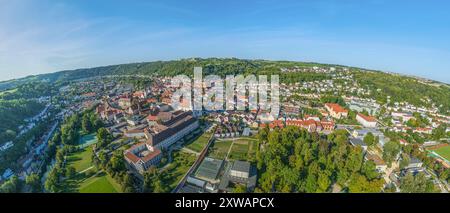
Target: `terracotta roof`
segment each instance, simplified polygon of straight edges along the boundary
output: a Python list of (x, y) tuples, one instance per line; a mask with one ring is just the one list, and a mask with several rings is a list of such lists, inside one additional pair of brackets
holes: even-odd
[(136, 163), (140, 160), (139, 157), (138, 157), (134, 154), (131, 152), (129, 151), (125, 153), (125, 158), (129, 159), (130, 160), (135, 163)]
[(368, 122), (377, 122), (376, 118), (375, 118), (371, 116), (367, 116), (363, 114), (359, 113), (358, 112), (358, 116), (367, 121)]
[(159, 149), (155, 148), (154, 149), (151, 153), (150, 153), (147, 155), (143, 157), (142, 158), (143, 161), (146, 162), (150, 161), (151, 160), (162, 153), (161, 152)]
[(325, 105), (333, 111), (337, 113), (346, 113), (349, 112), (338, 104), (334, 103), (326, 103)]
[(157, 121), (158, 120), (158, 116), (153, 115), (149, 115), (149, 117), (148, 115), (146, 119), (150, 121)]

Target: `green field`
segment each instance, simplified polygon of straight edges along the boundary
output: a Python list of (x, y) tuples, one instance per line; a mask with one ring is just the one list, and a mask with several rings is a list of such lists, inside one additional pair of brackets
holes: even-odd
[(432, 150), (444, 158), (448, 161), (450, 161), (450, 146), (446, 146), (435, 150)]
[(245, 141), (246, 142), (239, 141), (240, 142), (236, 141), (237, 142), (234, 142), (229, 155), (229, 159), (236, 160), (247, 160), (248, 156), (249, 146), (249, 142)]
[(92, 151), (92, 146), (89, 146), (67, 156), (67, 166), (69, 167), (71, 166), (75, 168), (77, 172), (80, 172), (89, 168), (92, 166), (93, 166), (91, 162), (91, 158), (93, 150)]
[(82, 149), (67, 156), (67, 163), (66, 168), (70, 167), (74, 167), (78, 173), (72, 178), (64, 180), (64, 192), (70, 192), (93, 193), (108, 193), (121, 192), (121, 188), (119, 184), (115, 182), (115, 180), (108, 175), (103, 172), (97, 170), (94, 166), (91, 160), (92, 152), (92, 146), (89, 146)]
[(80, 184), (79, 191), (81, 193), (116, 193), (121, 191), (120, 185), (115, 182), (112, 178), (107, 175), (106, 175), (102, 173), (99, 174), (91, 177), (87, 179)]
[(192, 150), (196, 152), (201, 152), (208, 142), (210, 137), (211, 137), (211, 133), (206, 133), (205, 131), (205, 133), (190, 143), (188, 143), (187, 148)]
[[(249, 160), (253, 159), (256, 150), (256, 146), (255, 148), (256, 143), (253, 138), (241, 138), (236, 140), (219, 140), (215, 141), (209, 151), (208, 156), (209, 157), (217, 159), (225, 159), (227, 155), (228, 151), (231, 151), (228, 155), (228, 159), (233, 160)], [(229, 149), (231, 145), (231, 150)]]
[(232, 141), (231, 140), (223, 141), (218, 141), (216, 140), (213, 145), (209, 150), (208, 157), (210, 157), (216, 159), (225, 159), (226, 156), (232, 143)]
[(178, 183), (187, 172), (191, 166), (192, 166), (196, 159), (196, 157), (194, 154), (182, 152), (183, 151), (172, 152), (173, 156), (173, 160), (164, 170), (162, 176), (162, 181), (166, 184), (167, 184), (170, 189), (171, 190), (176, 187)]

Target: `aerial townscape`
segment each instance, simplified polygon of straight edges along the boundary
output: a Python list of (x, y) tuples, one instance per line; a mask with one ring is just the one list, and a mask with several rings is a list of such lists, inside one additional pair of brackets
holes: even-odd
[[(295, 192), (318, 193), (396, 193), (400, 192), (447, 193), (450, 189), (450, 85), (417, 77), (340, 65), (285, 61), (249, 60), (230, 58), (189, 58), (179, 60), (124, 64), (49, 73), (0, 82), (0, 192), (91, 193), (149, 192), (162, 193), (244, 193)], [(194, 67), (202, 67), (204, 75), (214, 74), (224, 78), (228, 75), (280, 75), (280, 107), (278, 117), (273, 116), (269, 109), (221, 110), (193, 110), (191, 100), (183, 99), (177, 107), (172, 106), (173, 96), (178, 88), (172, 86), (171, 81), (175, 75), (193, 76)], [(236, 99), (249, 100), (250, 92), (245, 95)], [(205, 89), (211, 85), (202, 84)]]

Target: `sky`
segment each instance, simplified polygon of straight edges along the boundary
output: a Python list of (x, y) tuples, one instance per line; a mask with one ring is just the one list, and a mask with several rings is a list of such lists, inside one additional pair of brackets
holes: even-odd
[(143, 61), (168, 60), (196, 57), (232, 57), (253, 59), (307, 61), (346, 65), (414, 75), (450, 83), (450, 1), (442, 0), (417, 1), (413, 0), (328, 0), (293, 1), (235, 0), (220, 1), (216, 0), (176, 0), (147, 1), (129, 0), (125, 1), (99, 0), (0, 0), (0, 81), (36, 74), (53, 72), (63, 70)]

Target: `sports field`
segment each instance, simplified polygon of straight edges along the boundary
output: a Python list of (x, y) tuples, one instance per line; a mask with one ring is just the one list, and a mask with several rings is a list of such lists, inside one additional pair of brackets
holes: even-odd
[(86, 147), (91, 145), (97, 142), (97, 138), (95, 133), (90, 133), (92, 134), (85, 135), (81, 137), (79, 143), (79, 147)]
[(79, 191), (81, 193), (116, 193), (121, 191), (120, 186), (120, 185), (115, 182), (112, 178), (107, 175), (103, 174), (105, 173), (101, 173), (99, 174), (91, 177), (85, 180), (80, 184)]
[(434, 150), (433, 151), (440, 155), (440, 156), (444, 158), (448, 161), (450, 161), (450, 146), (445, 146)]

